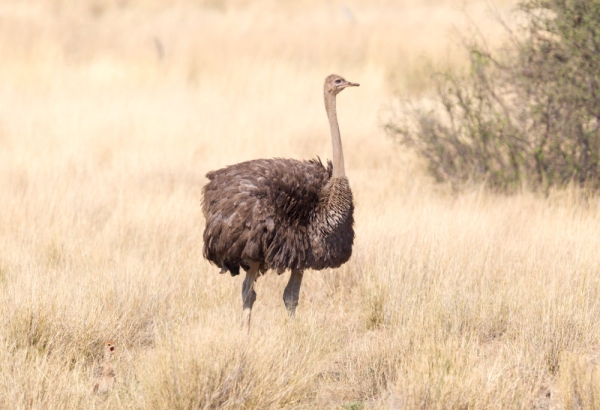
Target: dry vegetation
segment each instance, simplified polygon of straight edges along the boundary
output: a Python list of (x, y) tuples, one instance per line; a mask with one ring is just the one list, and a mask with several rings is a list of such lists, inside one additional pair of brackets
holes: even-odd
[[(527, 193), (502, 198), (475, 189), (452, 197), (431, 184), (410, 154), (400, 152), (383, 134), (380, 117), (395, 87), (415, 93), (426, 87), (419, 58), (427, 55), (440, 64), (459, 64), (461, 57), (447, 44), (449, 29), (462, 21), (460, 9), (450, 1), (347, 2), (259, 1), (13, 0), (0, 3), (0, 374), (0, 407), (17, 409), (82, 408), (312, 408), (541, 409), (600, 408), (600, 274), (598, 266), (600, 204), (576, 191), (558, 191), (543, 199)], [(331, 157), (331, 150), (321, 94), (322, 79), (334, 71), (362, 85), (341, 95), (338, 106), (348, 170), (357, 203), (355, 253), (342, 269), (306, 274), (296, 321), (289, 323), (281, 298), (286, 278), (271, 274), (258, 281), (251, 337), (241, 332), (241, 279), (222, 275), (202, 258), (200, 194), (207, 170), (255, 157)], [(103, 342), (116, 340), (116, 385), (108, 395), (92, 396), (93, 370), (101, 360)], [(469, 2), (470, 13), (478, 19), (486, 14), (483, 3)]]

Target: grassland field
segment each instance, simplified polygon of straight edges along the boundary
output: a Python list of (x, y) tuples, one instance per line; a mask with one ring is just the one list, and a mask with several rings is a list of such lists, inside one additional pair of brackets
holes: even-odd
[[(0, 8), (0, 409), (277, 409), (600, 409), (600, 201), (576, 189), (552, 191), (546, 197), (526, 191), (505, 197), (474, 187), (457, 194), (430, 181), (420, 160), (386, 136), (382, 128), (398, 95), (426, 101), (430, 87), (426, 66), (461, 68), (466, 62), (456, 38), (475, 21), (491, 44), (501, 44), (504, 32), (491, 16), (490, 3), (476, 0), (272, 1), (216, 0), (2, 0)], [(306, 272), (295, 321), (288, 320), (281, 296), (288, 276), (270, 273), (259, 279), (250, 337), (241, 330), (241, 278), (222, 275), (202, 257), (201, 191), (207, 171), (245, 160), (264, 157), (331, 158), (331, 145), (322, 92), (323, 78), (334, 72), (362, 85), (338, 95), (338, 110), (347, 171), (355, 197), (356, 238), (352, 259), (340, 269)], [(93, 395), (94, 369), (102, 359), (102, 345), (110, 338), (116, 342), (115, 387), (106, 395)], [(508, 17), (515, 0), (493, 3), (498, 12)]]

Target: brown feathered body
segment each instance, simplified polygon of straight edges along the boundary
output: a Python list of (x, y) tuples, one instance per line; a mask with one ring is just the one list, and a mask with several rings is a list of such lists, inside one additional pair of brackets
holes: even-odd
[(325, 167), (319, 159), (306, 161), (276, 158), (252, 160), (207, 173), (207, 178), (211, 181), (204, 187), (203, 210), (206, 221), (204, 236), (204, 257), (221, 268), (221, 272), (229, 271), (233, 277), (239, 273), (239, 267), (248, 270), (252, 263), (258, 263), (261, 273), (271, 268), (280, 273), (288, 269), (319, 269), (339, 267), (350, 258), (354, 239), (353, 222), (353, 201), (348, 179), (344, 177), (332, 177), (332, 163)]

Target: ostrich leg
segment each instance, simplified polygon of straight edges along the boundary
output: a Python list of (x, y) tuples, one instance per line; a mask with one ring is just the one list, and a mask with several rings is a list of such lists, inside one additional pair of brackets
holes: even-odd
[(243, 326), (248, 332), (250, 328), (251, 311), (254, 303), (256, 299), (256, 293), (254, 290), (253, 285), (256, 280), (258, 276), (258, 264), (252, 264), (246, 274), (243, 284), (242, 291), (243, 311), (244, 315), (243, 322)]
[(284, 291), (283, 299), (289, 314), (290, 318), (294, 318), (295, 314), (295, 310), (297, 306), (299, 298), (299, 294), (303, 276), (303, 270), (292, 270), (289, 281)]

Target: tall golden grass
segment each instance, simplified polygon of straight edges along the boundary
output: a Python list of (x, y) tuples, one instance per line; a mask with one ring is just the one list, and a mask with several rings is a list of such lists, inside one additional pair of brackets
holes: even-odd
[[(451, 44), (452, 27), (465, 27), (461, 6), (451, 0), (358, 2), (172, 0), (6, 1), (0, 4), (0, 382), (0, 407), (17, 409), (142, 408), (315, 408), (536, 409), (600, 408), (600, 269), (600, 205), (575, 190), (554, 192), (546, 199), (527, 193), (504, 198), (475, 189), (453, 196), (429, 182), (416, 158), (396, 147), (383, 133), (380, 123), (394, 92), (425, 92), (424, 58), (439, 64), (461, 64), (462, 57)], [(281, 298), (287, 275), (269, 274), (258, 281), (252, 332), (247, 338), (241, 329), (241, 278), (222, 275), (202, 258), (201, 190), (207, 170), (257, 157), (329, 158), (331, 151), (321, 89), (323, 78), (334, 71), (362, 85), (339, 95), (338, 107), (348, 172), (356, 199), (356, 242), (352, 259), (340, 269), (306, 273), (296, 319), (289, 322)], [(101, 360), (103, 343), (110, 338), (117, 343), (115, 388), (106, 395), (92, 395), (93, 369)], [(487, 22), (485, 2), (468, 2), (465, 7), (474, 20)], [(498, 42), (501, 29), (483, 22), (484, 32)], [(515, 3), (508, 1), (498, 5), (504, 11)]]

